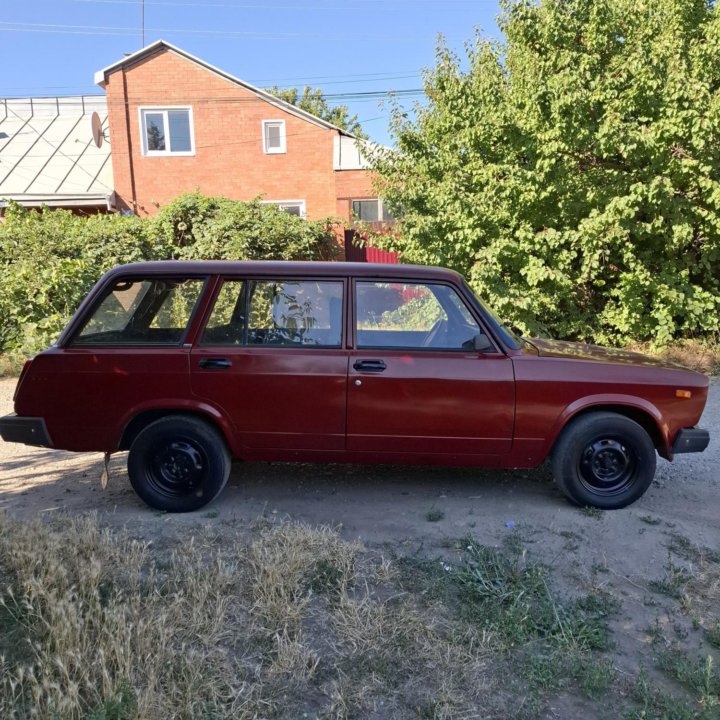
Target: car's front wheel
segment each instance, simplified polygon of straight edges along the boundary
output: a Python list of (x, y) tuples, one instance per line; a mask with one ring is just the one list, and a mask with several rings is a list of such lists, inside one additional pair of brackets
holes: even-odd
[(153, 421), (139, 433), (131, 445), (128, 457), (128, 473), (132, 487), (141, 499), (155, 509), (171, 512), (187, 512), (200, 509), (215, 498), (225, 486), (230, 472), (231, 459), (223, 438), (211, 425), (195, 417), (184, 415), (174, 415)]
[(627, 506), (642, 496), (652, 482), (656, 467), (656, 452), (651, 438), (643, 427), (631, 419), (615, 413), (598, 411), (584, 415), (572, 421), (563, 431), (556, 444), (552, 454), (552, 470), (557, 485), (573, 503), (583, 506), (587, 505), (605, 509), (615, 509)]

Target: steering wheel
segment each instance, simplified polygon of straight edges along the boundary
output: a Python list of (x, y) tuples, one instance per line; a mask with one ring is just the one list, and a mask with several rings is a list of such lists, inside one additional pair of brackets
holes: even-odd
[(448, 325), (447, 320), (439, 319), (433, 325), (423, 342), (423, 347), (433, 347), (437, 341), (441, 339), (442, 336), (446, 334)]

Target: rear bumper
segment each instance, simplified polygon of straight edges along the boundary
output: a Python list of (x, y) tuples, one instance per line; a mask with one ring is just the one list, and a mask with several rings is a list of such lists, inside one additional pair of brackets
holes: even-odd
[(4, 441), (44, 447), (53, 447), (52, 441), (50, 437), (43, 417), (23, 417), (12, 414), (0, 418), (0, 436)]
[(678, 433), (673, 445), (673, 454), (701, 452), (705, 450), (709, 443), (709, 431), (699, 428), (683, 428)]

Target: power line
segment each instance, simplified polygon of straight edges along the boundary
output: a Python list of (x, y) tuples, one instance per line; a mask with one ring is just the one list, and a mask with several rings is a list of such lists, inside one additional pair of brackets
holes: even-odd
[[(386, 81), (404, 79), (416, 79), (421, 76), (416, 72), (406, 71), (396, 71), (394, 72), (341, 75), (311, 76), (257, 80), (250, 81), (253, 86), (267, 88), (271, 86), (281, 89), (292, 89), (311, 85), (319, 81), (323, 86), (361, 83), (376, 80)], [(87, 86), (73, 85), (56, 86), (52, 85), (39, 86), (8, 86), (0, 90), (0, 97), (5, 91), (16, 90), (31, 91), (35, 90), (78, 89), (78, 95), (95, 96), (83, 91)], [(14, 97), (26, 97), (21, 94)], [(295, 83), (286, 85), (280, 83)]]
[[(383, 99), (390, 97), (411, 97), (425, 94), (423, 88), (411, 88), (398, 90), (388, 89), (367, 91), (332, 93), (322, 93), (319, 98), (333, 103), (341, 101), (350, 101), (354, 102), (366, 100)], [(259, 97), (211, 96), (192, 96), (191, 100), (193, 104), (231, 104), (270, 103), (270, 99)], [(106, 104), (110, 106), (144, 104), (160, 107), (164, 104), (181, 102), (185, 96), (179, 95), (169, 98), (128, 96), (127, 100), (106, 98)], [(67, 97), (63, 105), (69, 107), (83, 105), (83, 98), (103, 98), (104, 95), (80, 95), (76, 101), (73, 96)], [(57, 99), (55, 95), (42, 98), (31, 98), (34, 106), (54, 106)], [(24, 100), (22, 96), (7, 97), (8, 100)], [(271, 97), (281, 102), (286, 102), (272, 94)], [(297, 105), (289, 104), (293, 107), (300, 109)]]
[[(49, 23), (32, 23), (0, 21), (0, 30), (5, 31), (49, 33), (103, 35), (136, 35), (139, 30), (135, 27), (72, 25)], [(219, 30), (190, 28), (186, 29), (178, 28), (145, 28), (148, 33), (167, 33), (200, 34), (219, 36), (246, 37), (256, 37), (260, 39), (290, 40), (306, 38), (327, 38), (326, 33), (319, 33), (247, 31)], [(403, 35), (370, 35), (364, 34), (363, 39), (383, 39), (387, 40), (410, 39), (417, 40), (417, 36)], [(334, 34), (334, 38), (355, 39), (359, 38), (356, 33), (342, 35)]]

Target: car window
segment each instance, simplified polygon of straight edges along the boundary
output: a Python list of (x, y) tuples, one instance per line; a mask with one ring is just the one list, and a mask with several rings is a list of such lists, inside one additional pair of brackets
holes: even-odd
[(356, 335), (358, 348), (405, 348), (452, 350), (473, 350), (473, 337), (480, 333), (479, 327), (463, 302), (452, 287), (438, 284), (375, 282), (356, 282)]
[(343, 283), (339, 281), (315, 281), (278, 280), (274, 281), (253, 281), (248, 283), (249, 309), (247, 341), (249, 345), (306, 346), (341, 347), (342, 336)]
[(116, 281), (95, 309), (73, 342), (74, 345), (174, 345), (180, 343), (196, 306), (204, 285), (204, 279), (148, 278), (144, 279)]
[(200, 341), (201, 345), (240, 345), (244, 343), (245, 321), (244, 317), (245, 305), (245, 297), (244, 292), (246, 285), (242, 280), (226, 280), (221, 287)]

